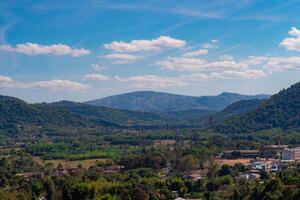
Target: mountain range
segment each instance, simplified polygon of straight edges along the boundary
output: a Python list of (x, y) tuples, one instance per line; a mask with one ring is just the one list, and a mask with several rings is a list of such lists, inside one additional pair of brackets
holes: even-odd
[[(281, 91), (277, 94), (271, 96), (261, 95), (250, 96), (230, 93), (223, 93), (217, 96), (192, 97), (153, 92), (136, 92), (105, 98), (106, 103), (110, 99), (114, 99), (110, 105), (124, 105), (125, 109), (91, 105), (99, 101), (92, 101), (84, 103), (65, 101), (50, 103), (29, 104), (17, 98), (6, 96), (0, 96), (0, 134), (2, 133), (11, 135), (17, 133), (27, 130), (32, 133), (48, 130), (54, 130), (55, 134), (62, 129), (67, 130), (92, 129), (96, 127), (113, 129), (125, 129), (129, 128), (148, 129), (175, 128), (213, 128), (216, 132), (225, 133), (249, 133), (274, 128), (288, 129), (300, 128), (300, 82), (288, 88)], [(122, 101), (125, 97), (129, 98), (126, 102)], [(149, 106), (144, 101), (149, 102)]]
[(166, 112), (177, 111), (196, 110), (194, 109), (202, 110), (219, 111), (223, 109), (227, 106), (233, 103), (241, 100), (258, 99), (264, 99), (269, 97), (269, 95), (245, 95), (225, 92), (219, 95), (215, 96), (205, 96), (197, 97), (180, 95), (149, 91), (137, 91), (139, 92), (134, 92), (117, 95), (91, 101), (85, 102), (87, 104), (95, 106), (101, 106), (120, 109), (131, 110), (135, 110), (147, 112)]

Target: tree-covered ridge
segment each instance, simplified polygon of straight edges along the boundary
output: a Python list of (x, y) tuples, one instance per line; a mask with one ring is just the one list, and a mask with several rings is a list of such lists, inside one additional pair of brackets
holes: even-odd
[(117, 109), (98, 106), (94, 106), (76, 102), (68, 101), (63, 101), (52, 103), (29, 104), (17, 98), (5, 96), (0, 96), (0, 123), (1, 121), (0, 132), (9, 133), (23, 132), (24, 126), (28, 126), (33, 130), (44, 128), (55, 130), (69, 128), (83, 128), (101, 127), (124, 128), (148, 128), (155, 129), (162, 128), (205, 127), (209, 122), (210, 117), (213, 116), (215, 122), (220, 122), (231, 116), (245, 112), (254, 107), (246, 104), (254, 104), (249, 101), (234, 104), (219, 113), (215, 111), (195, 109), (181, 111), (159, 112), (154, 113), (148, 112), (134, 111)]
[(76, 128), (85, 127), (93, 127), (97, 126), (104, 127), (116, 127), (114, 128), (123, 127), (137, 127), (142, 126), (147, 127), (160, 126), (165, 123), (161, 116), (156, 114), (133, 111), (121, 110), (102, 107), (97, 107), (75, 102), (64, 101), (48, 104), (49, 103), (33, 104), (29, 104), (17, 98), (6, 96), (0, 96), (0, 132), (9, 133), (16, 133), (19, 128), (25, 125), (42, 128), (47, 127), (53, 129), (67, 127), (72, 127)]
[(117, 128), (121, 126), (126, 127), (151, 126), (159, 126), (165, 123), (160, 116), (156, 114), (122, 110), (100, 107), (96, 107), (80, 103), (64, 101), (50, 104), (45, 103), (39, 104), (29, 104), (17, 98), (5, 96), (0, 96), (0, 133), (12, 134), (23, 131), (24, 126), (29, 126), (32, 132), (33, 130), (45, 128), (51, 128), (52, 130), (56, 130), (69, 127), (77, 128), (84, 127), (92, 127), (96, 126), (105, 127), (113, 127)]
[(45, 106), (41, 104), (37, 105), (32, 104), (28, 104), (21, 100), (16, 98), (5, 96), (0, 96), (0, 129), (5, 132), (14, 132), (16, 128), (21, 125), (28, 124), (39, 126), (51, 125), (60, 126), (68, 126), (74, 124), (77, 126), (85, 126), (91, 123), (78, 116), (66, 111), (50, 107)]
[(121, 109), (131, 110), (135, 110), (153, 112), (171, 112), (175, 111), (198, 110), (211, 110), (218, 111), (223, 109), (227, 106), (233, 103), (241, 100), (254, 99), (264, 99), (268, 97), (268, 95), (245, 95), (230, 93), (225, 92), (219, 95), (215, 96), (203, 96), (199, 97), (179, 95), (164, 93), (160, 92), (146, 91), (140, 91), (138, 92), (134, 92), (117, 95), (104, 98), (92, 101), (86, 102), (87, 104), (97, 106), (102, 106)]
[(234, 103), (228, 106), (224, 109), (213, 116), (213, 123), (218, 123), (222, 122), (227, 119), (231, 118), (235, 116), (243, 114), (248, 112), (254, 110), (260, 106), (265, 100), (259, 99), (253, 99), (249, 100), (242, 100)]
[(221, 132), (228, 133), (236, 133), (243, 132), (245, 133), (274, 128), (280, 128), (284, 129), (293, 128), (300, 128), (300, 82), (288, 88), (281, 91), (277, 94), (272, 96), (267, 100), (262, 103), (258, 108), (245, 114), (240, 115), (226, 121), (224, 124), (217, 127), (216, 130)]
[(46, 105), (63, 110), (77, 115), (96, 122), (100, 121), (104, 121), (121, 126), (148, 126), (161, 125), (162, 117), (157, 114), (149, 113), (147, 112), (133, 111), (116, 109), (104, 107), (98, 107), (85, 104), (76, 102), (66, 101), (62, 101), (54, 103), (48, 104)]

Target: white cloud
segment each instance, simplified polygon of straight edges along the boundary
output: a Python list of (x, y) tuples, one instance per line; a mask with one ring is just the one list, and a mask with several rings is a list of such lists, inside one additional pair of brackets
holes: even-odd
[(243, 71), (229, 71), (215, 72), (210, 74), (210, 78), (217, 79), (232, 79), (236, 78), (249, 79), (256, 79), (261, 78), (266, 76), (265, 72), (261, 70), (247, 70)]
[(266, 62), (269, 58), (265, 56), (249, 56), (249, 57), (241, 62), (245, 63), (247, 65), (251, 65), (253, 66), (257, 65), (261, 65)]
[(91, 80), (102, 81), (106, 81), (110, 80), (110, 78), (99, 73), (96, 74), (94, 73), (86, 75), (85, 74), (84, 80)]
[(210, 62), (206, 63), (205, 67), (208, 68), (216, 68), (220, 69), (225, 68), (240, 69), (247, 68), (247, 65), (245, 63), (241, 63), (240, 61), (240, 63), (233, 60), (222, 60), (224, 61), (220, 61)]
[(290, 31), (289, 30), (289, 35), (295, 37), (290, 37), (286, 38), (281, 42), (279, 46), (282, 47), (286, 48), (288, 50), (295, 51), (299, 51), (300, 53), (300, 30), (296, 29), (298, 28), (292, 27)]
[(261, 78), (266, 76), (265, 72), (261, 70), (246, 70), (244, 71), (228, 71), (214, 72), (206, 74), (202, 73), (193, 74), (185, 76), (184, 76), (186, 80), (191, 81), (205, 81), (219, 79), (256, 79)]
[(249, 66), (258, 67), (268, 70), (269, 73), (283, 71), (296, 70), (300, 69), (300, 57), (298, 56), (282, 57), (262, 56), (250, 56), (241, 62)]
[(158, 61), (155, 64), (162, 67), (164, 69), (172, 70), (185, 71), (196, 71), (202, 69), (202, 67), (206, 62), (205, 60), (196, 58), (184, 58), (167, 57), (166, 59)]
[(91, 64), (92, 69), (97, 72), (99, 72), (105, 69), (106, 69), (108, 68), (99, 64)]
[(116, 64), (124, 64), (134, 62), (143, 58), (142, 56), (133, 55), (129, 54), (124, 54), (115, 53), (111, 54), (108, 54), (100, 57), (103, 57), (107, 59), (113, 60), (113, 63)]
[(270, 72), (277, 71), (284, 71), (300, 69), (300, 57), (269, 57), (265, 65), (264, 64), (264, 68), (268, 69)]
[(77, 82), (72, 81), (55, 79), (46, 81), (27, 82), (18, 82), (9, 77), (6, 77), (0, 76), (0, 87), (3, 88), (12, 88), (27, 89), (38, 88), (49, 89), (55, 91), (61, 91), (65, 90), (74, 91), (81, 91), (89, 89), (91, 87), (88, 85)]
[(10, 45), (0, 45), (0, 50), (21, 53), (28, 55), (39, 55), (43, 54), (43, 55), (47, 54), (56, 55), (70, 55), (74, 57), (84, 56), (85, 55), (90, 54), (90, 50), (84, 49), (83, 48), (79, 49), (74, 49), (67, 45), (60, 44), (46, 45), (42, 45), (34, 43), (27, 43), (23, 44), (17, 44), (15, 48)]
[(5, 76), (1, 76), (0, 74), (0, 83), (7, 82), (13, 82), (14, 81), (11, 77)]
[(184, 53), (183, 56), (184, 57), (194, 57), (208, 54), (208, 50), (206, 49), (200, 49), (198, 50)]
[(146, 75), (144, 76), (133, 76), (125, 78), (118, 77), (115, 77), (116, 80), (121, 82), (125, 82), (129, 83), (130, 87), (133, 88), (163, 88), (168, 87), (181, 86), (186, 85), (186, 82), (180, 77), (164, 77), (153, 75)]
[(57, 91), (66, 90), (79, 91), (88, 89), (91, 87), (88, 85), (77, 82), (65, 80), (53, 79), (55, 80), (44, 81), (40, 81), (29, 83), (29, 87), (32, 88), (43, 88), (52, 90)]
[(133, 41), (127, 43), (122, 41), (119, 42), (115, 41), (111, 43), (103, 45), (105, 49), (111, 50), (117, 52), (123, 52), (123, 53), (127, 52), (148, 51), (155, 51), (159, 50), (164, 47), (169, 48), (180, 48), (185, 46), (186, 45), (186, 41), (181, 40), (173, 38), (166, 36), (161, 36), (157, 38), (152, 40), (131, 40)]
[(233, 56), (229, 55), (222, 55), (218, 57), (221, 59), (224, 60), (233, 60)]
[(295, 27), (292, 27), (290, 31), (289, 32), (290, 35), (293, 36), (299, 37), (300, 35), (300, 30)]
[(181, 57), (183, 58), (168, 57), (168, 58), (156, 62), (156, 65), (160, 66), (164, 69), (172, 70), (185, 71), (198, 71), (202, 70), (221, 69), (227, 68), (236, 69), (240, 69), (247, 68), (247, 65), (244, 63), (239, 63), (235, 61), (231, 60), (216, 61), (212, 62), (207, 62), (207, 61), (203, 59), (193, 58), (189, 58)]
[(131, 88), (155, 88), (178, 87), (201, 81), (206, 81), (220, 79), (256, 79), (261, 78), (266, 76), (265, 72), (261, 70), (246, 70), (244, 71), (226, 71), (207, 73), (209, 74), (202, 73), (198, 73), (186, 75), (175, 77), (165, 77), (153, 75), (136, 76), (126, 77), (128, 78), (115, 77), (115, 80), (128, 83)]
[(211, 39), (211, 42), (203, 44), (202, 47), (202, 48), (206, 49), (217, 48), (218, 46), (217, 42), (218, 44), (218, 40), (213, 39), (212, 41)]

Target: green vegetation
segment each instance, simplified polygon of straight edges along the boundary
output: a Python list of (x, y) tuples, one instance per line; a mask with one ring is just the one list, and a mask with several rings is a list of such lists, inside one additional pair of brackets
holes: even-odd
[(294, 128), (300, 128), (300, 83), (297, 83), (289, 88), (282, 91), (277, 94), (272, 96), (267, 100), (261, 104), (258, 108), (245, 114), (235, 117), (225, 122), (225, 124), (218, 126), (215, 130), (224, 133), (248, 133), (263, 130), (275, 128), (289, 129)]
[[(43, 197), (49, 200), (63, 199), (142, 200), (169, 200), (178, 197), (208, 199), (243, 199), (247, 200), (262, 199), (300, 199), (300, 168), (297, 163), (283, 164), (278, 171), (271, 173), (264, 170), (259, 170), (260, 179), (248, 180), (241, 178), (241, 173), (249, 172), (248, 166), (238, 163), (218, 165), (214, 158), (226, 150), (256, 150), (264, 145), (279, 144), (286, 144), (292, 147), (300, 146), (299, 116), (300, 110), (300, 82), (290, 88), (282, 91), (266, 100), (245, 100), (234, 103), (220, 112), (197, 109), (154, 113), (147, 113), (92, 106), (80, 103), (64, 101), (50, 104), (28, 104), (16, 98), (0, 96), (0, 199), (35, 199)], [(225, 93), (221, 95), (230, 99), (233, 95)], [(71, 168), (66, 162), (74, 162)], [(86, 165), (87, 159), (93, 159)], [(207, 98), (214, 104), (214, 100)]]
[[(164, 160), (173, 159), (170, 155), (164, 158), (163, 153), (146, 152), (140, 155), (124, 157), (120, 160), (120, 163), (127, 163), (131, 166), (126, 166), (124, 171), (120, 172), (102, 172), (98, 170), (106, 163), (83, 170), (79, 165), (75, 173), (62, 175), (52, 175), (55, 166), (48, 165), (44, 166), (39, 166), (35, 164), (29, 156), (23, 153), (12, 153), (11, 157), (0, 158), (0, 199), (10, 200), (19, 199), (36, 199), (41, 196), (51, 200), (66, 199), (89, 199), (144, 200), (156, 199), (165, 200), (171, 200), (177, 197), (225, 200), (238, 199), (273, 199), (278, 200), (283, 199), (290, 200), (299, 199), (300, 195), (300, 169), (292, 166), (271, 176), (266, 176), (261, 182), (237, 178), (238, 174), (246, 171), (246, 166), (239, 164), (232, 166), (225, 165), (221, 166), (214, 165), (210, 165), (208, 175), (202, 179), (196, 180), (183, 175), (194, 168), (193, 163), (197, 164), (198, 160), (193, 156), (183, 156), (181, 148), (175, 150), (172, 154), (176, 161), (174, 167), (171, 163), (171, 173), (167, 176), (160, 173), (158, 169), (165, 166)], [(146, 169), (144, 165), (148, 165)], [(29, 171), (28, 175), (24, 176)]]
[(114, 158), (118, 157), (128, 151), (128, 149), (124, 149), (113, 147), (106, 147), (88, 146), (83, 143), (84, 144), (72, 143), (56, 143), (52, 144), (42, 143), (38, 143), (36, 144), (30, 144), (26, 146), (26, 151), (30, 153), (31, 155), (40, 157), (47, 160), (56, 159), (79, 160), (99, 158), (110, 158), (114, 159)]
[(258, 99), (264, 99), (268, 97), (268, 95), (258, 95), (250, 96), (231, 93), (223, 93), (217, 96), (208, 96), (196, 97), (180, 95), (171, 94), (158, 92), (146, 91), (138, 91), (140, 92), (135, 92), (112, 96), (92, 101), (86, 102), (87, 104), (95, 106), (102, 106), (121, 109), (130, 110), (134, 110), (150, 112), (171, 112), (176, 111), (199, 110), (218, 111), (223, 109), (227, 106), (233, 103), (241, 100)]

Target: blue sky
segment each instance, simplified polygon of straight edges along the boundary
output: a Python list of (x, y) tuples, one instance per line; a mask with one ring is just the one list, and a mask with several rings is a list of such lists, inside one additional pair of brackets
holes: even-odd
[(79, 101), (89, 100), (126, 92), (142, 90), (150, 90), (197, 96), (206, 95), (215, 95), (225, 91), (247, 94), (267, 93), (272, 94), (300, 80), (300, 1), (276, 0), (268, 1), (260, 0), (196, 0), (178, 1), (174, 0), (124, 1), (106, 0), (80, 1), (21, 1), (0, 1), (0, 93), (21, 98), (29, 102), (56, 101), (65, 99)]

